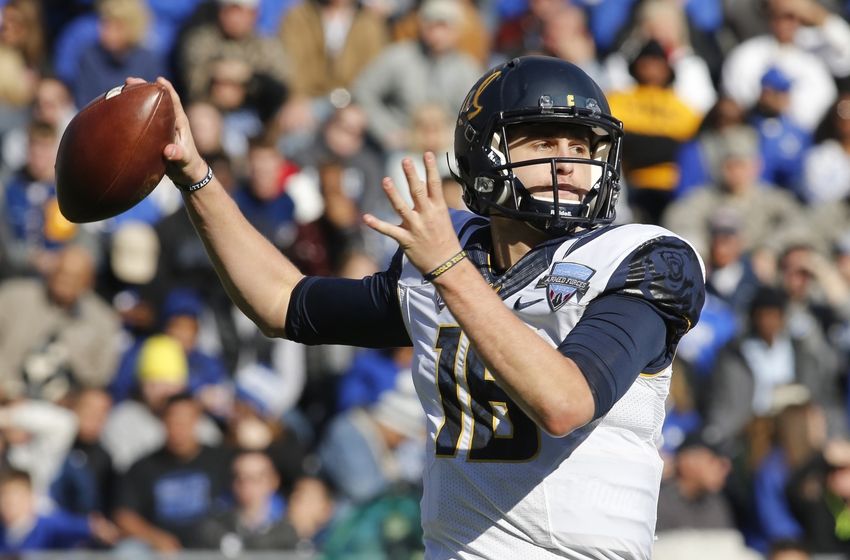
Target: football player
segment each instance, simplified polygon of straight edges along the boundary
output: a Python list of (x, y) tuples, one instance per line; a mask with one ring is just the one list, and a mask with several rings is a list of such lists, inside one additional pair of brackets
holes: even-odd
[(164, 149), (170, 178), (183, 189), (187, 210), (234, 302), (268, 334), (311, 344), (341, 344), (377, 347), (414, 346), (413, 378), (427, 418), (429, 436), (422, 509), (427, 559), (498, 558), (648, 559), (651, 555), (662, 462), (656, 449), (677, 342), (697, 322), (704, 297), (704, 269), (692, 246), (671, 232), (650, 225), (614, 225), (623, 125), (613, 116), (601, 89), (580, 68), (559, 59), (533, 56), (514, 59), (487, 72), (471, 89), (456, 122), (455, 167), (469, 212), (449, 212), (443, 196), (434, 153), (424, 154), (426, 177), (420, 179), (409, 159), (402, 164), (413, 202), (409, 206), (389, 178), (382, 185), (401, 221), (394, 225), (366, 215), (365, 224), (395, 239), (401, 248), (387, 270), (358, 281), (304, 276), (248, 223), (198, 154), (177, 95), (168, 83), (177, 112), (175, 141)]

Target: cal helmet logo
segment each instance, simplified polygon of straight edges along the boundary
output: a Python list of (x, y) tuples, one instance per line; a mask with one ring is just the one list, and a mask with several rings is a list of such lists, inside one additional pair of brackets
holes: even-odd
[(466, 113), (467, 120), (471, 120), (479, 114), (484, 109), (479, 103), (479, 99), (484, 90), (496, 80), (501, 75), (501, 71), (495, 71), (482, 81), (476, 90), (469, 94), (463, 105), (463, 113)]
[(557, 311), (575, 295), (577, 302), (588, 291), (590, 278), (595, 274), (595, 270), (579, 263), (567, 262), (559, 262), (554, 264), (549, 274), (541, 279), (535, 287), (540, 288), (546, 288), (547, 298), (552, 311)]

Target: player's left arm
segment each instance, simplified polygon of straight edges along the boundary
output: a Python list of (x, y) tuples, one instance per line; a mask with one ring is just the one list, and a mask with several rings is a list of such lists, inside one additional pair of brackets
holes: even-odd
[[(597, 417), (597, 395), (577, 362), (552, 346), (513, 314), (468, 260), (463, 260), (433, 281), (444, 301), (503, 390), (545, 431), (556, 436), (563, 436)], [(367, 225), (397, 240), (411, 262), (423, 273), (433, 270), (460, 251), (460, 244), (453, 230), (443, 195), (434, 155), (429, 153), (425, 155), (426, 182), (419, 180), (411, 161), (404, 161), (403, 166), (414, 203), (412, 208), (405, 203), (388, 179), (384, 181), (383, 188), (402, 222), (398, 227), (368, 215), (364, 217)], [(653, 321), (654, 307), (647, 307), (649, 322), (664, 333), (658, 339), (667, 340), (668, 330), (663, 320)], [(634, 368), (633, 380), (648, 361)], [(610, 350), (600, 347), (599, 352)]]

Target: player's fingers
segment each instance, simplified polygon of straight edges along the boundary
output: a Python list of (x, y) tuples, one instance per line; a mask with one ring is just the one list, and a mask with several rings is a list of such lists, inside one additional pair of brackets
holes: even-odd
[(402, 167), (414, 205), (414, 208), (418, 208), (427, 198), (427, 189), (425, 184), (419, 177), (413, 162), (409, 157), (402, 160)]
[(372, 229), (397, 241), (400, 245), (404, 243), (409, 236), (409, 233), (403, 228), (379, 219), (373, 215), (369, 214), (364, 214), (363, 219), (365, 224)]
[(435, 202), (443, 202), (442, 182), (437, 164), (436, 155), (430, 151), (426, 151), (423, 156), (423, 161), (426, 171), (426, 175), (427, 195)]
[(156, 81), (158, 83), (166, 88), (170, 96), (175, 113), (175, 117), (178, 122), (182, 121), (189, 122), (183, 109), (181, 101), (174, 87), (170, 81), (163, 77), (158, 77)]
[(172, 143), (167, 145), (164, 149), (163, 153), (166, 159), (170, 161), (181, 161), (186, 154), (184, 148), (180, 144)]
[(125, 79), (125, 86), (146, 83), (146, 80), (143, 79), (138, 77), (131, 76), (126, 78)]
[(410, 217), (411, 209), (407, 203), (395, 187), (394, 183), (391, 178), (385, 177), (382, 183), (382, 187), (391, 205), (397, 214), (404, 220), (406, 220)]

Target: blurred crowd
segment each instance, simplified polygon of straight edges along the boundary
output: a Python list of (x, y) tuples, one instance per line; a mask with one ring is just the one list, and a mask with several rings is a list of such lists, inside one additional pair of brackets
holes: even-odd
[[(137, 554), (211, 548), (233, 557), (250, 550), (286, 550), (329, 557), (416, 558), (422, 550), (418, 506), (424, 457), (424, 419), (412, 387), (410, 349), (359, 350), (347, 347), (308, 347), (266, 337), (230, 303), (168, 179), (133, 209), (108, 221), (78, 225), (64, 220), (56, 202), (54, 162), (64, 128), (79, 109), (129, 76), (171, 79), (181, 94), (200, 151), (251, 222), (306, 273), (359, 279), (387, 266), (397, 247), (361, 224), (362, 212), (393, 219), (379, 184), (386, 174), (404, 187), (399, 161), (425, 152), (452, 153), (454, 116), (472, 82), (490, 65), (524, 53), (557, 56), (579, 65), (602, 86), (626, 130), (618, 221), (658, 223), (690, 239), (706, 263), (708, 297), (700, 322), (681, 342), (660, 448), (666, 465), (659, 506), (656, 557), (797, 560), (850, 555), (850, 16), (850, 1), (831, 0), (0, 0), (0, 553), (87, 548)], [(448, 160), (439, 156), (451, 206), (465, 207)]]

